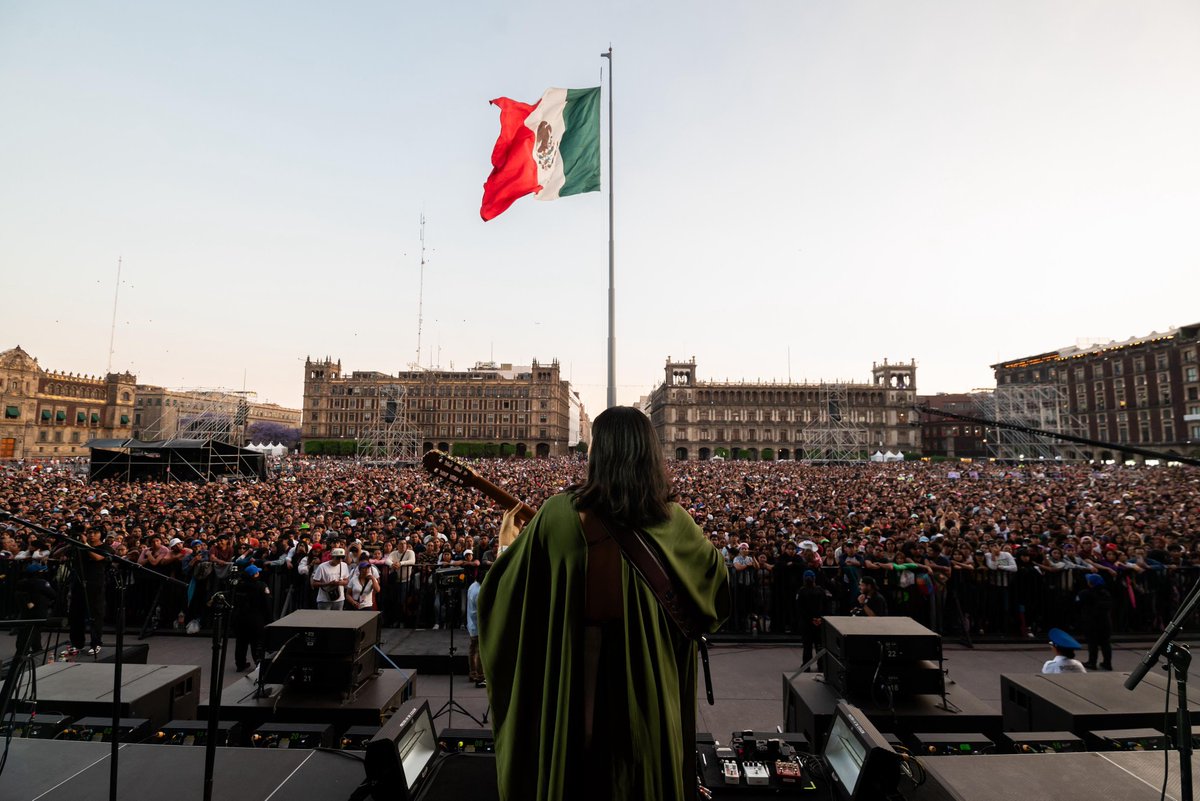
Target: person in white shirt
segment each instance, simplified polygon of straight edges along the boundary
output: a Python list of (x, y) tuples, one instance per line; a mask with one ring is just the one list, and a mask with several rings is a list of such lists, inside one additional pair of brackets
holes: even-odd
[(378, 572), (368, 561), (362, 561), (357, 565), (357, 569), (351, 577), (346, 588), (346, 602), (351, 610), (370, 611), (374, 609), (375, 598), (380, 588)]
[(334, 548), (331, 552), (331, 559), (318, 565), (311, 573), (311, 585), (318, 589), (317, 604), (319, 610), (342, 610), (344, 606), (344, 589), (350, 580), (350, 570), (344, 563), (345, 552), (344, 548)]
[(1075, 657), (1075, 651), (1082, 647), (1078, 641), (1066, 632), (1058, 628), (1054, 628), (1049, 631), (1050, 644), (1055, 657), (1045, 662), (1042, 669), (1042, 674), (1075, 673), (1087, 673), (1086, 668)]

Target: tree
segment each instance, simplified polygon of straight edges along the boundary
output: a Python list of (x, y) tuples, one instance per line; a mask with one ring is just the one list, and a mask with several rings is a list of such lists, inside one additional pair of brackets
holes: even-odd
[(300, 429), (290, 427), (285, 424), (272, 421), (254, 421), (247, 426), (245, 435), (248, 443), (265, 444), (272, 444), (276, 443), (284, 445), (290, 449), (296, 448), (299, 444), (301, 437)]

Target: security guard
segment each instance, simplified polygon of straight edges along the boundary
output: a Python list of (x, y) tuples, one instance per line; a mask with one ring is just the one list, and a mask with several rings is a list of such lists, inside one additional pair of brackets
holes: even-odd
[(1082, 648), (1081, 644), (1065, 631), (1054, 627), (1049, 632), (1050, 644), (1055, 657), (1043, 664), (1042, 674), (1073, 673), (1087, 673), (1082, 663), (1075, 659), (1075, 650)]

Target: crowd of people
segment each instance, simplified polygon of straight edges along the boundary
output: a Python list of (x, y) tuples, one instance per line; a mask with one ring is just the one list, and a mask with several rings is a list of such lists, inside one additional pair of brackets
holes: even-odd
[[(669, 463), (676, 498), (722, 552), (731, 573), (735, 609), (726, 629), (745, 636), (787, 634), (812, 642), (823, 614), (908, 614), (946, 634), (1034, 637), (1052, 628), (1085, 626), (1080, 591), (1099, 586), (1112, 600), (1106, 612), (1117, 631), (1158, 630), (1187, 592), (1199, 565), (1200, 473), (1190, 468), (922, 463), (833, 466), (783, 462), (714, 461)], [(0, 510), (125, 557), (185, 585), (164, 585), (138, 573), (128, 578), (128, 620), (131, 627), (205, 629), (212, 613), (209, 598), (231, 582), (250, 580), (264, 586), (263, 616), (276, 617), (297, 608), (377, 609), (388, 625), (427, 628), (465, 625), (466, 587), (496, 556), (494, 538), (503, 511), (476, 492), (437, 483), (422, 470), (370, 467), (347, 460), (296, 457), (277, 463), (267, 481), (230, 483), (88, 483), (68, 464), (12, 464), (0, 468)], [(11, 522), (0, 533), (0, 615), (13, 616), (34, 608), (70, 613), (73, 648), (102, 647), (102, 624), (114, 610), (111, 570), (51, 538)], [(478, 473), (535, 506), (585, 476), (586, 464), (580, 458), (510, 459), (473, 462)], [(458, 567), (467, 579), (457, 590), (440, 589), (434, 577), (440, 567)]]

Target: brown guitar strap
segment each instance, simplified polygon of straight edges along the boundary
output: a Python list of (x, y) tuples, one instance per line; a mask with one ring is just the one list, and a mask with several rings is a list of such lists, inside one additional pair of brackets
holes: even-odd
[(688, 597), (678, 591), (663, 565), (659, 554), (649, 543), (648, 537), (639, 530), (608, 523), (595, 514), (585, 514), (581, 518), (588, 539), (594, 541), (605, 533), (615, 542), (628, 562), (650, 589), (667, 615), (684, 635), (697, 643), (702, 662), (707, 700), (711, 706), (715, 703), (712, 687), (707, 645), (706, 631), (698, 611)]

